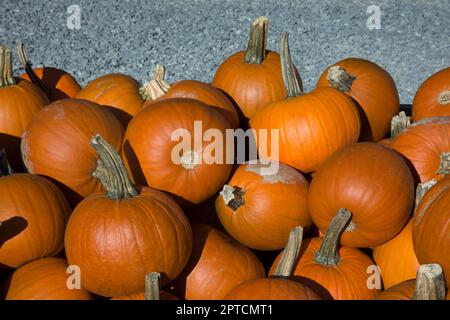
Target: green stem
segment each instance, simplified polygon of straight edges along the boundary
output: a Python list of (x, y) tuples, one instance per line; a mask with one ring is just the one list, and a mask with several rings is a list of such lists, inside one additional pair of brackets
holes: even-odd
[(141, 86), (139, 90), (140, 94), (144, 100), (151, 100), (153, 101), (164, 95), (168, 92), (171, 87), (169, 83), (165, 79), (165, 69), (163, 65), (157, 64), (154, 72), (152, 80), (146, 82)]
[(245, 53), (244, 59), (245, 63), (250, 64), (260, 64), (265, 60), (267, 42), (268, 26), (269, 21), (267, 17), (263, 16), (254, 20), (251, 26), (248, 44), (247, 49)]
[(287, 244), (284, 250), (281, 258), (279, 262), (276, 267), (275, 272), (272, 274), (275, 276), (290, 277), (295, 269), (296, 264), (298, 260), (298, 255), (299, 255), (303, 237), (303, 230), (302, 226), (297, 226), (291, 230)]
[(409, 118), (403, 110), (399, 114), (394, 116), (391, 121), (391, 128), (390, 137), (391, 139), (395, 138), (398, 134), (407, 128), (411, 123), (410, 116)]
[(25, 70), (32, 83), (36, 85), (49, 97), (50, 93), (41, 80), (34, 71), (26, 53), (25, 48), (23, 43), (19, 42), (19, 43), (16, 48), (17, 49), (17, 53), (22, 66)]
[(438, 264), (424, 264), (419, 267), (416, 278), (416, 287), (414, 295), (413, 300), (445, 300), (446, 296), (445, 292), (446, 290), (444, 277), (442, 267)]
[(299, 96), (303, 94), (301, 83), (299, 79), (297, 78), (294, 65), (293, 65), (290, 52), (288, 34), (287, 32), (283, 32), (280, 39), (280, 54), (282, 70), (282, 74), (286, 91), (287, 93), (287, 97), (295, 97)]
[(6, 47), (2, 46), (0, 46), (0, 87), (6, 87), (11, 85), (15, 85), (16, 83), (15, 79), (13, 75), (12, 64), (12, 54), (11, 50)]
[(152, 272), (148, 274), (147, 274), (145, 278), (145, 300), (160, 300), (160, 282), (161, 274), (157, 272)]
[(437, 183), (437, 181), (433, 179), (430, 180), (426, 182), (418, 184), (416, 189), (415, 204), (415, 210), (416, 210), (425, 194)]
[(335, 88), (341, 91), (342, 92), (347, 92), (351, 91), (352, 84), (356, 77), (355, 77), (346, 71), (343, 67), (337, 66), (333, 66), (328, 69), (327, 79), (330, 85)]

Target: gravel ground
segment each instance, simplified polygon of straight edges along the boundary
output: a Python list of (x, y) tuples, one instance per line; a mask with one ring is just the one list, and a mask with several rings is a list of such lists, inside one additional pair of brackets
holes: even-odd
[[(448, 25), (450, 14), (450, 0), (391, 0), (377, 1), (355, 0), (351, 1), (277, 0), (172, 0), (168, 1), (108, 0), (93, 1), (87, 0), (19, 0), (0, 0), (0, 39), (3, 44), (13, 46), (20, 40), (27, 45), (28, 54), (36, 66), (43, 64), (60, 67), (71, 72), (83, 84), (100, 75), (111, 72), (120, 72), (130, 74), (140, 81), (149, 78), (156, 62), (163, 63), (167, 69), (167, 77), (170, 82), (179, 79), (196, 79), (209, 82), (220, 62), (233, 53), (246, 47), (247, 35), (251, 21), (258, 16), (266, 15), (270, 18), (268, 48), (277, 50), (279, 34), (283, 31), (289, 31), (293, 60), (300, 70), (307, 90), (313, 88), (319, 75), (329, 65), (344, 57), (355, 56), (369, 59), (379, 64), (390, 72), (398, 86), (402, 103), (407, 104), (411, 102), (416, 89), (425, 78), (442, 68), (450, 65), (450, 29)], [(81, 10), (81, 29), (71, 29), (67, 27), (67, 7), (77, 4)], [(381, 11), (380, 29), (368, 30), (367, 21), (370, 15), (367, 10), (370, 5), (378, 5)]]

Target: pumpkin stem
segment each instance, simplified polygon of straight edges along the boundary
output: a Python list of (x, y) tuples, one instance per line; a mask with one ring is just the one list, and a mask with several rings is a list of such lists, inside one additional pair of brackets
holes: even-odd
[(445, 300), (445, 284), (443, 272), (442, 267), (438, 264), (424, 264), (419, 267), (416, 278), (416, 286), (414, 295), (412, 300)]
[(424, 196), (437, 182), (435, 179), (432, 179), (426, 182), (418, 184), (416, 189), (415, 206), (415, 210), (416, 210), (420, 203), (420, 202)]
[(391, 126), (390, 137), (391, 139), (395, 138), (398, 134), (407, 128), (411, 123), (410, 117), (406, 115), (407, 114), (403, 111), (402, 110), (399, 114), (394, 116), (391, 121)]
[(140, 94), (144, 100), (151, 100), (153, 101), (157, 99), (167, 93), (171, 86), (165, 79), (165, 69), (163, 65), (157, 64), (154, 72), (152, 80), (148, 81), (143, 84), (139, 90)]
[(321, 244), (320, 249), (316, 252), (315, 257), (315, 261), (320, 264), (326, 266), (335, 266), (339, 263), (340, 259), (338, 249), (340, 237), (343, 232), (350, 221), (352, 214), (350, 211), (344, 208), (341, 208), (331, 222), (325, 234)]
[(12, 64), (12, 53), (10, 49), (6, 47), (2, 46), (0, 46), (0, 87), (6, 87), (11, 85), (15, 85), (16, 83), (15, 79), (13, 75)]
[(356, 78), (345, 70), (343, 67), (337, 66), (333, 66), (328, 69), (327, 79), (330, 85), (335, 88), (342, 92), (347, 92), (351, 91), (351, 87), (353, 82)]
[(116, 151), (113, 146), (112, 146), (98, 134), (91, 140), (91, 145), (96, 151), (99, 158), (96, 169), (92, 175), (98, 179), (107, 191), (107, 193), (110, 198), (119, 200), (131, 198), (137, 195), (139, 193), (133, 187), (130, 179), (122, 160)]
[(302, 95), (303, 93), (301, 82), (297, 77), (292, 61), (290, 52), (288, 34), (287, 32), (283, 32), (280, 39), (280, 53), (282, 72), (284, 83), (285, 88), (287, 93), (287, 97), (296, 97)]
[(437, 172), (437, 174), (441, 174), (445, 175), (450, 174), (450, 152), (446, 153), (442, 153), (440, 158), (441, 158), (440, 166)]
[(148, 274), (147, 274), (145, 278), (145, 300), (160, 300), (160, 284), (161, 274), (158, 272), (152, 272)]
[(268, 25), (269, 21), (267, 17), (262, 16), (255, 19), (252, 23), (250, 31), (247, 49), (244, 56), (244, 62), (248, 64), (261, 64), (264, 60), (266, 55), (266, 51), (268, 30)]
[(303, 226), (297, 226), (291, 230), (288, 240), (287, 244), (283, 252), (280, 260), (276, 267), (275, 272), (272, 274), (275, 276), (289, 277), (292, 275), (295, 266), (298, 260), (298, 256), (300, 251), (303, 235)]
[(5, 176), (12, 175), (14, 172), (8, 161), (5, 149), (1, 147), (0, 152), (0, 177), (3, 176)]
[(450, 104), (450, 90), (446, 90), (442, 92), (441, 92), (438, 97), (438, 103), (442, 105), (445, 105)]
[(237, 186), (231, 187), (225, 184), (221, 192), (220, 190), (220, 195), (222, 196), (224, 203), (234, 211), (235, 211), (240, 207), (245, 204), (244, 198), (245, 190)]
[(26, 53), (24, 45), (22, 42), (19, 42), (16, 48), (19, 59), (22, 66), (33, 84), (37, 85), (48, 97), (49, 95), (49, 91), (44, 85), (33, 69), (31, 63), (28, 59), (27, 53)]

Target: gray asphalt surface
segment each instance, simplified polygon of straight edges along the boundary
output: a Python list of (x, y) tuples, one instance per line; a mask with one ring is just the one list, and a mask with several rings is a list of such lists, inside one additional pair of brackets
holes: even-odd
[[(13, 47), (20, 39), (26, 44), (29, 57), (36, 66), (44, 64), (59, 67), (69, 71), (83, 84), (100, 75), (111, 72), (127, 73), (139, 80), (148, 80), (156, 62), (163, 63), (167, 68), (167, 77), (169, 81), (181, 79), (196, 79), (209, 82), (220, 62), (233, 53), (246, 47), (248, 30), (252, 20), (261, 15), (266, 15), (270, 18), (268, 48), (278, 50), (278, 38), (282, 31), (289, 31), (293, 58), (301, 73), (306, 89), (312, 89), (322, 71), (329, 65), (345, 57), (354, 56), (369, 59), (379, 64), (390, 72), (398, 86), (402, 104), (411, 103), (415, 91), (423, 80), (436, 71), (450, 65), (450, 0), (393, 0), (373, 1), (255, 0), (172, 0), (168, 1), (108, 0), (93, 1), (85, 0), (0, 0), (0, 42)], [(81, 29), (71, 29), (67, 27), (67, 7), (77, 4), (81, 10)], [(380, 29), (369, 30), (366, 23), (370, 15), (367, 11), (369, 5), (378, 5), (381, 11)]]

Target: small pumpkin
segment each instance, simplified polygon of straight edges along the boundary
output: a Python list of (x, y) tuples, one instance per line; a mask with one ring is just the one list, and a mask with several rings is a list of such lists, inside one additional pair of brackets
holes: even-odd
[(391, 147), (403, 155), (407, 160), (415, 176), (416, 182), (426, 182), (433, 179), (438, 180), (450, 172), (450, 116), (446, 117), (438, 117), (428, 118), (414, 123), (405, 130), (398, 134), (391, 142)]
[(450, 116), (450, 66), (435, 73), (424, 81), (415, 94), (412, 105), (412, 115), (414, 122), (427, 118), (439, 116)]
[(6, 296), (6, 300), (93, 300), (94, 296), (84, 289), (75, 287), (69, 288), (70, 275), (67, 271), (69, 266), (66, 260), (60, 258), (48, 257), (35, 260), (24, 265), (14, 272), (10, 281), (10, 285)]
[(71, 216), (67, 225), (65, 237), (65, 246), (67, 258), (70, 264), (79, 265), (82, 274), (81, 283), (82, 287), (96, 294), (107, 297), (124, 296), (144, 291), (144, 276), (150, 272), (160, 272), (163, 276), (162, 285), (166, 284), (180, 274), (187, 262), (192, 248), (192, 232), (188, 221), (181, 209), (171, 197), (159, 191), (146, 187), (134, 188), (121, 159), (114, 147), (97, 134), (90, 142), (100, 158), (99, 165), (93, 175), (99, 179), (106, 189), (106, 193), (102, 192), (93, 193), (78, 204)]
[(414, 201), (414, 183), (412, 175), (407, 165), (400, 155), (394, 151), (377, 143), (365, 142), (352, 144), (334, 153), (328, 159), (316, 173), (311, 183), (309, 195), (309, 207), (312, 218), (317, 227), (323, 232), (327, 229), (336, 212), (342, 207), (352, 212), (352, 219), (342, 236), (341, 241), (342, 245), (354, 247), (373, 247), (385, 243), (397, 235), (406, 224), (412, 212)]
[(354, 99), (359, 107), (361, 119), (361, 132), (360, 141), (378, 141), (384, 138), (388, 134), (391, 118), (400, 112), (399, 95), (394, 81), (388, 72), (375, 63), (364, 59), (356, 58), (347, 58), (337, 62), (326, 70), (318, 80), (317, 87), (324, 86), (331, 86), (345, 93)]
[(263, 266), (254, 253), (247, 248), (233, 240), (228, 235), (205, 224), (193, 224), (192, 227), (194, 238), (192, 254), (187, 265), (182, 273), (175, 281), (173, 285), (174, 289), (178, 296), (182, 297), (187, 300), (221, 300), (236, 286), (248, 280), (265, 277), (265, 271)]
[(379, 300), (446, 300), (446, 294), (445, 283), (442, 269), (440, 265), (436, 264), (423, 264), (418, 269), (416, 279), (407, 280), (391, 287), (377, 295), (376, 299)]
[[(284, 77), (287, 93), (287, 98), (267, 105), (258, 110), (250, 120), (250, 125), (257, 137), (261, 135), (261, 131), (279, 130), (279, 154), (272, 151), (270, 155), (263, 151), (266, 145), (258, 143), (260, 157), (280, 161), (301, 171), (309, 173), (317, 170), (320, 166), (332, 153), (348, 144), (358, 141), (360, 129), (360, 121), (357, 109), (351, 98), (335, 89), (328, 87), (318, 87), (314, 91), (307, 93), (302, 92), (300, 84), (296, 78), (290, 55), (288, 41), (288, 33), (283, 33), (280, 42), (280, 51)], [(269, 134), (267, 145), (273, 145)]]
[(258, 161), (257, 163), (247, 163), (239, 166), (228, 183), (223, 188), (216, 200), (216, 210), (219, 218), (226, 231), (235, 239), (246, 246), (258, 250), (276, 250), (284, 248), (293, 227), (300, 225), (306, 228), (311, 226), (312, 222), (307, 203), (309, 184), (305, 177), (295, 169), (281, 163), (271, 162), (271, 166), (275, 164), (278, 169), (275, 175), (268, 171), (268, 166)]
[(65, 71), (57, 68), (45, 66), (33, 69), (25, 51), (23, 43), (18, 43), (17, 50), (22, 66), (26, 72), (20, 75), (20, 77), (32, 82), (41, 88), (46, 94), (50, 101), (55, 101), (68, 98), (74, 98), (77, 93), (81, 90), (81, 87), (72, 75)]
[(101, 191), (101, 185), (92, 175), (97, 165), (97, 157), (89, 144), (91, 137), (99, 133), (109, 140), (116, 150), (120, 152), (124, 130), (116, 118), (106, 109), (92, 102), (76, 99), (64, 99), (52, 103), (40, 110), (30, 122), (23, 134), (21, 146), (23, 160), (28, 172), (45, 176), (55, 180), (73, 207), (83, 198), (95, 191)]
[[(248, 45), (246, 51), (240, 51), (227, 58), (219, 67), (216, 72), (212, 81), (212, 85), (226, 92), (235, 101), (246, 118), (251, 118), (257, 110), (270, 103), (286, 98), (286, 90), (284, 87), (279, 54), (272, 51), (266, 50), (268, 27), (269, 21), (267, 17), (259, 17), (252, 23), (249, 38)], [(298, 83), (302, 87), (300, 76), (296, 70), (296, 75)]]

